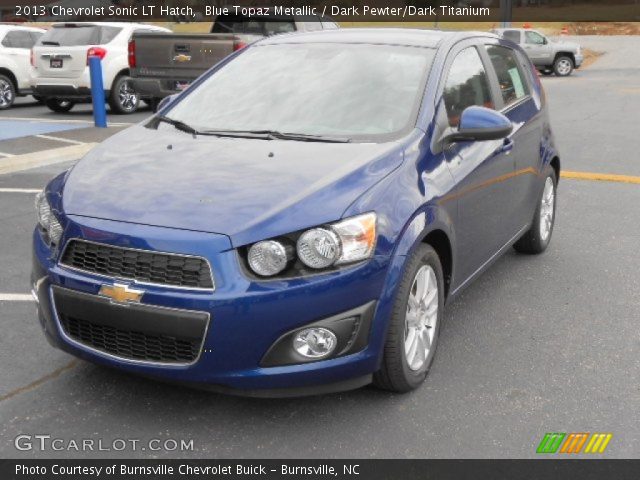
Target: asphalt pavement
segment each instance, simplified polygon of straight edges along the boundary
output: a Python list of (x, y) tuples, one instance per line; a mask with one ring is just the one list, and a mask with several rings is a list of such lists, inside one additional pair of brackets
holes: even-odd
[[(435, 363), (425, 385), (414, 393), (398, 395), (367, 388), (345, 393), (295, 399), (268, 400), (237, 398), (163, 384), (83, 362), (49, 347), (40, 331), (33, 303), (25, 299), (0, 301), (0, 365), (0, 457), (61, 458), (79, 456), (76, 451), (19, 451), (14, 448), (15, 436), (47, 434), (65, 441), (102, 438), (108, 446), (115, 439), (141, 439), (140, 450), (84, 452), (86, 457), (327, 458), (489, 458), (532, 457), (545, 432), (611, 432), (613, 436), (604, 458), (639, 457), (640, 427), (636, 417), (640, 407), (640, 258), (638, 254), (640, 189), (639, 184), (561, 179), (557, 221), (550, 249), (542, 256), (527, 256), (509, 252), (448, 307)], [(639, 175), (637, 122), (640, 109), (640, 37), (579, 39), (590, 48), (608, 52), (593, 65), (569, 78), (543, 78), (564, 170)], [(34, 224), (33, 191), (70, 164), (59, 164), (0, 176), (0, 294), (24, 295), (29, 292), (30, 234)], [(26, 105), (0, 114), (0, 122), (8, 116), (56, 121), (69, 116), (53, 116), (41, 106)], [(193, 440), (193, 451), (141, 450), (148, 439)], [(87, 105), (70, 119), (91, 121)], [(139, 122), (148, 112), (117, 119), (121, 122)], [(54, 133), (71, 135), (79, 129)]]

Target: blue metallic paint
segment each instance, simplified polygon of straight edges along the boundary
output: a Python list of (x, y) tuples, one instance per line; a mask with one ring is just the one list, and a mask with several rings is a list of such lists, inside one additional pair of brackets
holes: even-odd
[[(332, 144), (192, 137), (171, 128), (155, 131), (136, 126), (106, 141), (68, 172), (53, 179), (47, 187), (47, 197), (65, 227), (64, 239), (80, 238), (112, 245), (199, 255), (210, 261), (217, 286), (214, 293), (145, 285), (145, 304), (210, 312), (211, 324), (205, 343), (206, 352), (196, 364), (186, 367), (149, 365), (104, 356), (64, 338), (52, 307), (49, 285), (58, 285), (96, 295), (105, 278), (66, 269), (56, 264), (59, 252), (50, 250), (35, 230), (33, 282), (37, 282), (41, 321), (50, 343), (87, 360), (169, 380), (222, 385), (240, 390), (307, 387), (370, 375), (379, 368), (390, 312), (406, 258), (431, 232), (438, 231), (447, 236), (453, 256), (448, 288), (453, 295), (488, 266), (508, 240), (531, 222), (544, 167), (557, 157), (539, 80), (532, 76), (533, 92), (524, 101), (502, 112), (515, 124), (511, 137), (518, 146), (509, 154), (496, 152), (502, 141), (458, 143), (445, 150), (434, 148), (444, 75), (453, 55), (466, 46), (503, 42), (490, 34), (439, 34), (425, 40), (438, 46), (414, 131), (402, 139), (384, 144)], [(378, 239), (372, 260), (314, 276), (264, 281), (249, 278), (241, 267), (236, 247), (372, 210), (378, 214)], [(378, 301), (367, 348), (360, 352), (329, 360), (281, 367), (259, 368), (260, 359), (275, 340), (287, 331), (372, 301)], [(214, 74), (219, 64), (176, 99), (176, 103), (207, 76)], [(285, 36), (267, 41), (282, 42), (303, 37)], [(409, 34), (419, 44), (421, 32)], [(121, 142), (128, 135), (137, 142)]]

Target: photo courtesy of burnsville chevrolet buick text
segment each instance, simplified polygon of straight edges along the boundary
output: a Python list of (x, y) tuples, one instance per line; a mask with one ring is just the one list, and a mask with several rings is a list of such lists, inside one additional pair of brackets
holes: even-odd
[(389, 391), (406, 392), (421, 386), (432, 364), (447, 304), (509, 248), (525, 254), (539, 254), (547, 248), (553, 231), (560, 160), (554, 145), (546, 100), (535, 68), (519, 46), (494, 34), (400, 29), (347, 29), (280, 35), (259, 40), (224, 59), (177, 96), (165, 97), (155, 115), (105, 140), (69, 170), (50, 181), (36, 201), (38, 224), (33, 234), (32, 287), (44, 333), (51, 344), (84, 360), (163, 380), (244, 395), (265, 396), (305, 395), (352, 389), (372, 383)]

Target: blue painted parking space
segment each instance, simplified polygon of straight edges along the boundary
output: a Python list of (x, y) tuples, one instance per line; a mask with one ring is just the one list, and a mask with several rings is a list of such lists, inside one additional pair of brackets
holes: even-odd
[(87, 125), (82, 123), (43, 122), (38, 121), (8, 120), (0, 120), (0, 141), (5, 140), (36, 135), (46, 134), (63, 131), (78, 129), (87, 127)]

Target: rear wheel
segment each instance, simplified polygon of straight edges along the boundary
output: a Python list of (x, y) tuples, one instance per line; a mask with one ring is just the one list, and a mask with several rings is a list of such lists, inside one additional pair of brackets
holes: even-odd
[(574, 68), (573, 60), (568, 56), (558, 56), (555, 61), (553, 67), (554, 73), (558, 76), (569, 76), (572, 72)]
[(396, 392), (407, 392), (416, 388), (422, 384), (426, 377), (435, 355), (443, 312), (444, 300), (444, 286), (442, 269), (438, 255), (430, 245), (420, 245), (408, 260), (396, 297), (385, 344), (381, 369), (374, 376), (374, 383), (377, 387)]
[(108, 101), (110, 107), (113, 113), (120, 114), (127, 114), (134, 113), (138, 108), (140, 101), (139, 95), (133, 88), (130, 77), (124, 76), (120, 76), (115, 79), (111, 89)]
[(72, 109), (75, 104), (76, 103), (69, 100), (53, 98), (49, 98), (45, 100), (46, 106), (51, 110), (58, 113), (64, 113), (68, 112)]
[(514, 244), (515, 250), (521, 253), (534, 254), (544, 253), (550, 242), (555, 221), (557, 180), (555, 172), (552, 167), (548, 167), (548, 171), (543, 188), (534, 216), (531, 228)]
[(0, 110), (8, 109), (12, 106), (15, 100), (16, 96), (16, 90), (14, 84), (10, 78), (4, 75), (0, 75)]

